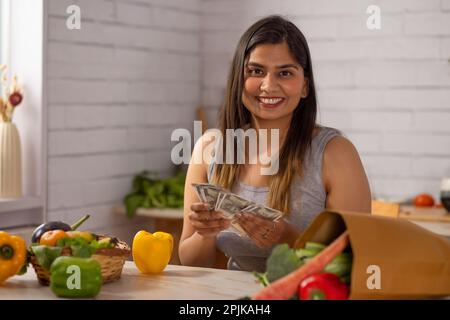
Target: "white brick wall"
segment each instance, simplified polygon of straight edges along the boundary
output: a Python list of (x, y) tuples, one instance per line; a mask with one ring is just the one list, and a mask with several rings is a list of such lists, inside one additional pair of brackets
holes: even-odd
[[(150, 169), (165, 173), (171, 169), (170, 154), (170, 132), (177, 127), (192, 128), (196, 106), (201, 103), (206, 107), (210, 126), (215, 125), (218, 107), (222, 101), (230, 61), (239, 37), (248, 26), (262, 16), (274, 13), (285, 14), (300, 27), (308, 39), (312, 53), (319, 103), (319, 118), (321, 123), (341, 129), (358, 148), (369, 176), (374, 196), (404, 198), (419, 192), (429, 192), (437, 196), (441, 177), (450, 175), (450, 24), (450, 0), (344, 0), (338, 1), (314, 0), (159, 0), (49, 0), (47, 65), (49, 142), (48, 179), (49, 218), (73, 221), (88, 211), (93, 217), (86, 226), (99, 231), (117, 232), (128, 241), (135, 228), (145, 228), (149, 221), (144, 219), (129, 220), (112, 214), (112, 208), (130, 188), (131, 176), (142, 169)], [(378, 4), (382, 11), (382, 30), (367, 31), (365, 10), (369, 4)], [(81, 5), (82, 29), (77, 32), (65, 28), (66, 8), (71, 4)], [(126, 222), (130, 228), (120, 228)]]
[[(195, 116), (195, 109), (200, 102), (201, 73), (200, 62), (200, 0), (179, 1), (171, 0), (49, 0), (47, 69), (49, 130), (48, 189), (49, 219), (74, 221), (87, 212), (93, 215), (85, 226), (97, 232), (116, 232), (127, 241), (131, 241), (131, 235), (139, 228), (151, 228), (149, 219), (136, 219), (131, 222), (113, 213), (112, 209), (130, 189), (132, 175), (144, 169), (155, 170), (164, 174), (173, 169), (170, 159), (170, 133), (175, 128), (181, 127), (190, 128)], [(73, 3), (80, 6), (82, 19), (81, 30), (68, 30), (65, 25), (67, 15), (66, 8)], [(126, 223), (130, 228), (121, 228)]]
[[(360, 153), (369, 177), (374, 197), (402, 199), (420, 192), (429, 192), (438, 198), (441, 178), (450, 174), (450, 0), (345, 0), (335, 1), (283, 0), (276, 2), (268, 0), (204, 0), (202, 7), (201, 39), (202, 51), (202, 102), (208, 109), (209, 122), (214, 123), (217, 109), (222, 101), (230, 61), (238, 40), (245, 29), (262, 16), (275, 13), (286, 15), (303, 31), (310, 45), (319, 102), (319, 120), (323, 124), (341, 129), (355, 144)], [(373, 31), (366, 29), (366, 7), (372, 3), (381, 7), (381, 30)]]

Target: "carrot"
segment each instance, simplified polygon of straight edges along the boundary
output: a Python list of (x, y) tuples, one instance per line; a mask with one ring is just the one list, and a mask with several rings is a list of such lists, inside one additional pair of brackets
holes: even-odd
[(349, 240), (348, 231), (346, 231), (342, 234), (328, 246), (315, 256), (311, 260), (301, 267), (287, 275), (277, 280), (253, 295), (252, 300), (285, 300), (291, 298), (296, 292), (301, 281), (310, 275), (320, 272), (337, 256), (347, 247)]

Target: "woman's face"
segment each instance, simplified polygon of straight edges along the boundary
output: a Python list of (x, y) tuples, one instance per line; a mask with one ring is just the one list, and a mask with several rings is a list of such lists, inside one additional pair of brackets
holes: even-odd
[(307, 97), (308, 87), (307, 80), (304, 76), (303, 68), (298, 63), (290, 51), (287, 42), (277, 44), (263, 44), (256, 46), (250, 54), (244, 70), (244, 87), (242, 97), (244, 106), (257, 118), (267, 120), (276, 120), (287, 117), (291, 117), (293, 112), (298, 105), (301, 98)]

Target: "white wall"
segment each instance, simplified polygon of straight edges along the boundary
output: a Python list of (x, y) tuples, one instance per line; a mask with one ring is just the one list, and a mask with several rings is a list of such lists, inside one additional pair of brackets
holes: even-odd
[[(130, 189), (132, 176), (143, 169), (153, 170), (166, 173), (173, 169), (170, 159), (170, 132), (177, 127), (191, 128), (195, 115), (195, 109), (200, 101), (200, 1), (152, 0), (50, 0), (48, 20), (48, 111), (49, 117), (48, 140), (48, 188), (49, 220), (60, 219), (67, 221), (74, 221), (87, 212), (93, 214), (86, 226), (95, 231), (113, 233), (129, 241), (132, 233), (151, 222), (147, 219), (134, 219), (131, 224), (125, 217), (112, 214), (112, 207), (119, 202)], [(66, 8), (73, 3), (80, 6), (82, 19), (81, 30), (67, 30), (66, 25)], [(129, 228), (123, 229), (125, 222)]]
[[(208, 109), (209, 120), (213, 121), (223, 96), (229, 64), (238, 39), (248, 26), (259, 18), (269, 14), (287, 15), (304, 33), (310, 45), (319, 103), (319, 119), (322, 124), (339, 128), (356, 146), (360, 153), (369, 177), (374, 196), (398, 199), (412, 196), (420, 192), (429, 192), (438, 197), (441, 178), (450, 174), (450, 0), (342, 0), (338, 1), (312, 0), (204, 0), (201, 28), (202, 58), (202, 102)], [(372, 3), (381, 7), (381, 31), (369, 31), (366, 26), (366, 9)]]
[[(148, 227), (151, 221), (144, 219), (129, 220), (113, 214), (111, 209), (130, 189), (131, 177), (144, 168), (165, 172), (171, 171), (170, 152), (170, 132), (177, 127), (192, 129), (196, 106), (201, 103), (207, 107), (210, 124), (214, 124), (218, 107), (222, 100), (230, 60), (238, 39), (244, 30), (259, 17), (274, 13), (287, 14), (304, 32), (310, 44), (318, 89), (320, 120), (323, 124), (339, 128), (355, 143), (365, 164), (375, 196), (400, 198), (425, 191), (437, 196), (441, 176), (450, 175), (450, 71), (448, 60), (450, 55), (450, 0), (416, 0), (377, 1), (351, 0), (331, 1), (282, 0), (277, 2), (262, 0), (49, 0), (47, 59), (48, 111), (48, 192), (49, 218), (71, 221), (88, 212), (94, 215), (87, 225), (90, 229), (117, 234), (128, 240), (137, 227)], [(365, 10), (369, 4), (379, 4), (382, 11), (382, 30), (367, 31)], [(81, 5), (82, 29), (69, 31), (65, 26), (66, 8), (71, 4)]]

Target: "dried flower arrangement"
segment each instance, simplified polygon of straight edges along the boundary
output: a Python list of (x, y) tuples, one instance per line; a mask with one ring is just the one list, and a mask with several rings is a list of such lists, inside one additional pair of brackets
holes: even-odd
[(9, 85), (6, 71), (8, 66), (4, 65), (0, 65), (1, 84), (2, 90), (2, 94), (0, 98), (0, 115), (1, 121), (6, 122), (11, 122), (15, 108), (22, 102), (23, 98), (23, 92), (22, 87), (18, 84), (16, 75), (14, 75), (11, 85)]

